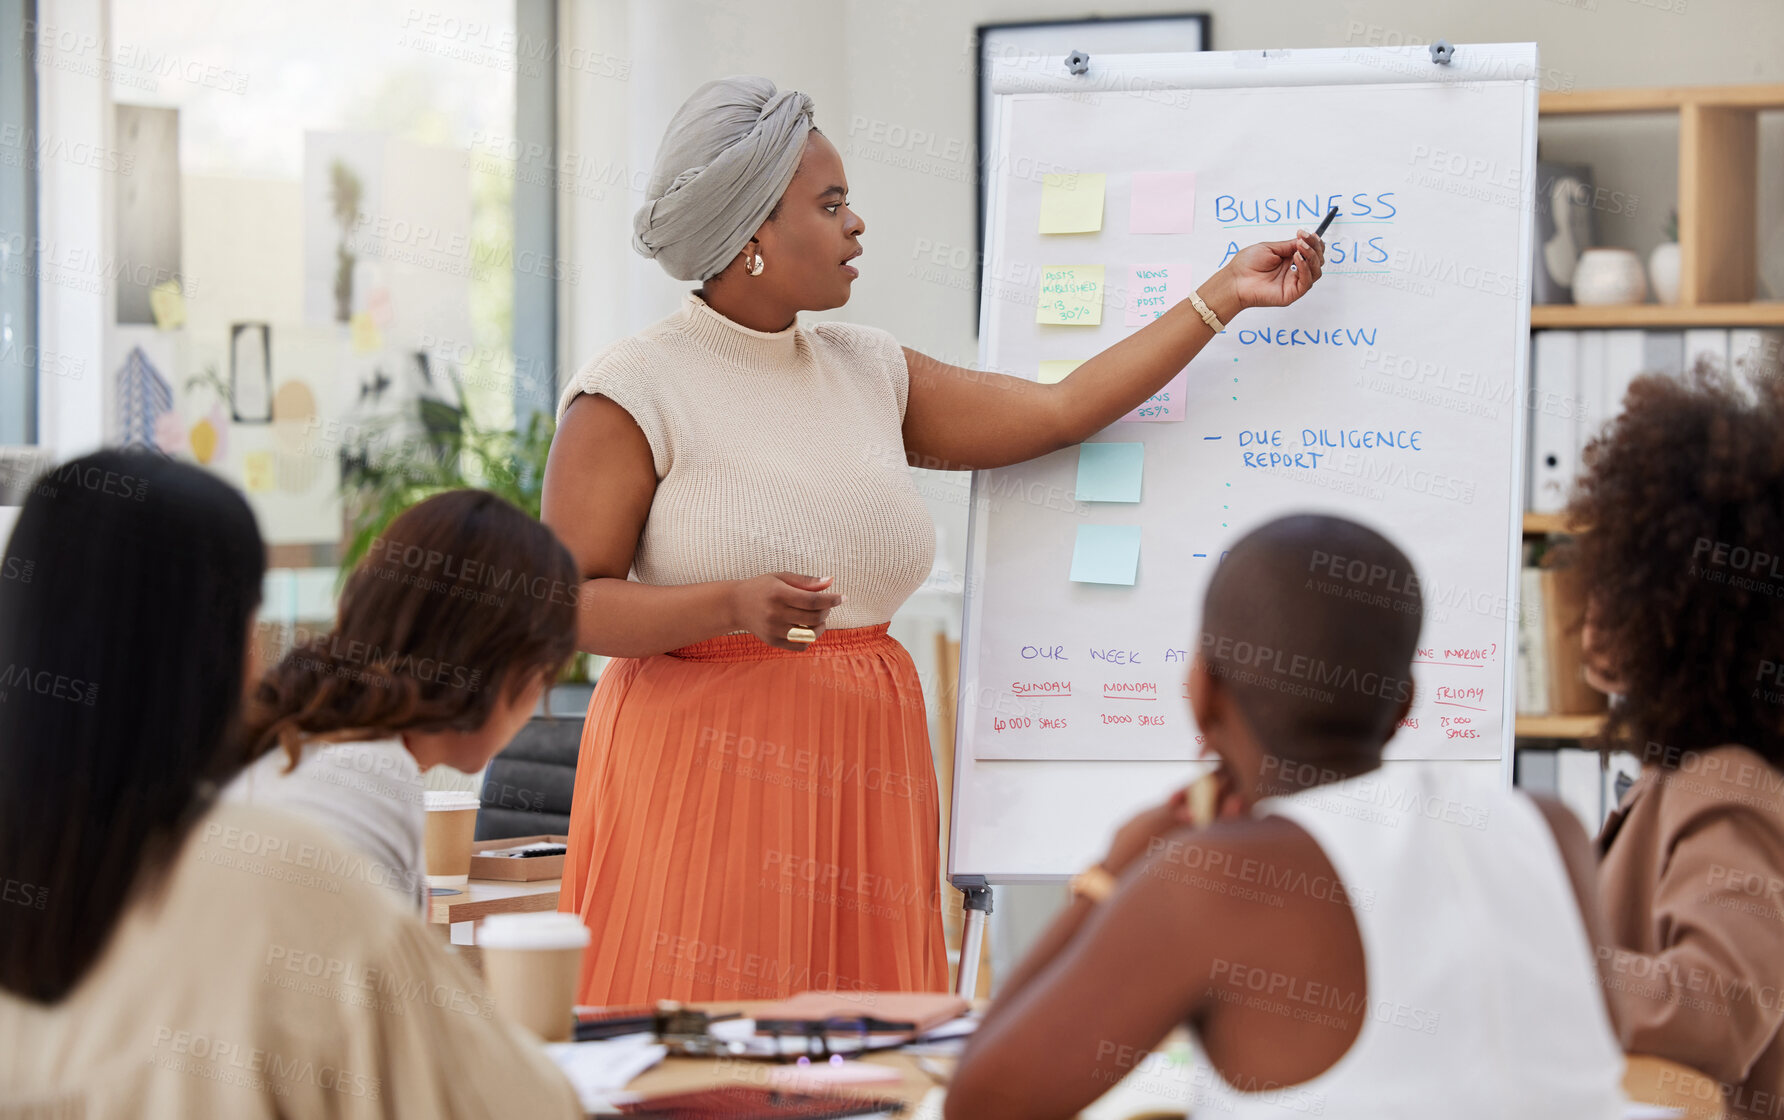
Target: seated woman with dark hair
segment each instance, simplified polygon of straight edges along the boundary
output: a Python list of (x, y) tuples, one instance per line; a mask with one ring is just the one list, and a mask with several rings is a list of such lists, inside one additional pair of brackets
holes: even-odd
[(356, 861), (329, 833), (277, 810), (217, 803), (217, 789), (240, 769), (239, 727), (264, 568), (264, 549), (246, 501), (213, 475), (149, 454), (103, 451), (54, 469), (32, 488), (10, 540), (0, 572), (32, 571), (31, 582), (0, 578), (0, 880), (8, 884), (0, 914), (0, 1113), (38, 1117), (581, 1116), (575, 1092), (528, 1036), (498, 1017), (477, 979), (418, 920), (391, 913), (374, 887), (344, 871)]
[(1616, 949), (1605, 963), (1627, 1050), (1681, 1061), (1719, 1080), (1730, 1116), (1776, 1118), (1784, 1109), (1784, 716), (1784, 475), (1784, 382), (1762, 378), (1749, 393), (1723, 375), (1700, 369), (1689, 381), (1647, 376), (1634, 382), (1615, 426), (1586, 450), (1587, 470), (1567, 514), (1580, 527), (1576, 559), (1589, 592), (1585, 638), (1591, 682), (1616, 696), (1602, 737), (1605, 744), (1640, 754), (1643, 771), (1601, 833), (1599, 885)]
[(253, 690), (244, 737), (253, 762), (224, 796), (289, 809), (321, 822), (373, 860), (366, 872), (418, 908), (425, 898), (423, 772), (442, 762), (464, 772), (478, 772), (509, 742), (534, 711), (541, 694), (574, 651), (578, 578), (573, 559), (549, 528), (488, 491), (458, 490), (423, 500), (394, 519), (347, 580), (332, 631), (301, 642)]

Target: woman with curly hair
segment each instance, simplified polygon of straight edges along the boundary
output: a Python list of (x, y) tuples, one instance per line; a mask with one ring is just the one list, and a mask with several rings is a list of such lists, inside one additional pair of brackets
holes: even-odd
[(257, 685), (247, 713), (245, 742), (253, 762), (226, 792), (230, 799), (286, 808), (322, 822), (372, 860), (367, 874), (418, 909), (425, 897), (423, 772), (441, 762), (468, 773), (480, 770), (515, 736), (574, 649), (578, 579), (572, 558), (551, 530), (501, 498), (480, 490), (458, 490), (425, 499), (394, 519), (347, 580), (332, 630), (300, 641)]
[(1731, 1117), (1776, 1117), (1784, 1106), (1784, 734), (1784, 381), (1754, 378), (1750, 393), (1728, 376), (1702, 367), (1690, 379), (1638, 378), (1614, 427), (1585, 451), (1588, 468), (1567, 514), (1581, 528), (1576, 554), (1589, 595), (1584, 641), (1592, 684), (1617, 696), (1604, 730), (1604, 743), (1640, 755), (1643, 771), (1599, 836), (1601, 893), (1617, 947), (1604, 963), (1626, 1050), (1679, 1060), (1718, 1080)]

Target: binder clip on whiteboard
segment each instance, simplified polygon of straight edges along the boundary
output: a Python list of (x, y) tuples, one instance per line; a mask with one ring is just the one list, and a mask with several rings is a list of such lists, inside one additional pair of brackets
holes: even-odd
[(1429, 50), (1433, 63), (1441, 65), (1450, 65), (1455, 53), (1455, 47), (1446, 40), (1441, 38), (1429, 46)]
[(1081, 51), (1073, 51), (1063, 60), (1069, 72), (1074, 75), (1082, 75), (1088, 72), (1089, 55)]

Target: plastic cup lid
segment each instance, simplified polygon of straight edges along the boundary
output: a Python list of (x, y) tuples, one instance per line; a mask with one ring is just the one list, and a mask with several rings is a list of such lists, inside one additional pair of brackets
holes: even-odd
[(426, 790), (424, 796), (425, 807), (429, 810), (459, 810), (480, 808), (480, 798), (474, 791), (448, 790)]
[(582, 948), (590, 942), (590, 931), (577, 915), (560, 912), (533, 912), (527, 913), (493, 915), (483, 920), (476, 934), (476, 944), (486, 948), (515, 949), (555, 949)]

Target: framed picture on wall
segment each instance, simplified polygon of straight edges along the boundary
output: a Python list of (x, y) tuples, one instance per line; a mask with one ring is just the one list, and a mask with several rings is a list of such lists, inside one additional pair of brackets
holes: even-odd
[[(982, 24), (975, 27), (975, 66), (976, 242), (982, 263), (986, 236), (986, 146), (990, 132), (990, 71), (994, 62), (1017, 60), (1041, 73), (1064, 73), (1064, 58), (1073, 51), (1083, 51), (1093, 58), (1100, 54), (1164, 53), (1211, 50), (1211, 15), (1184, 13)], [(975, 276), (974, 329), (977, 333), (982, 266)]]

